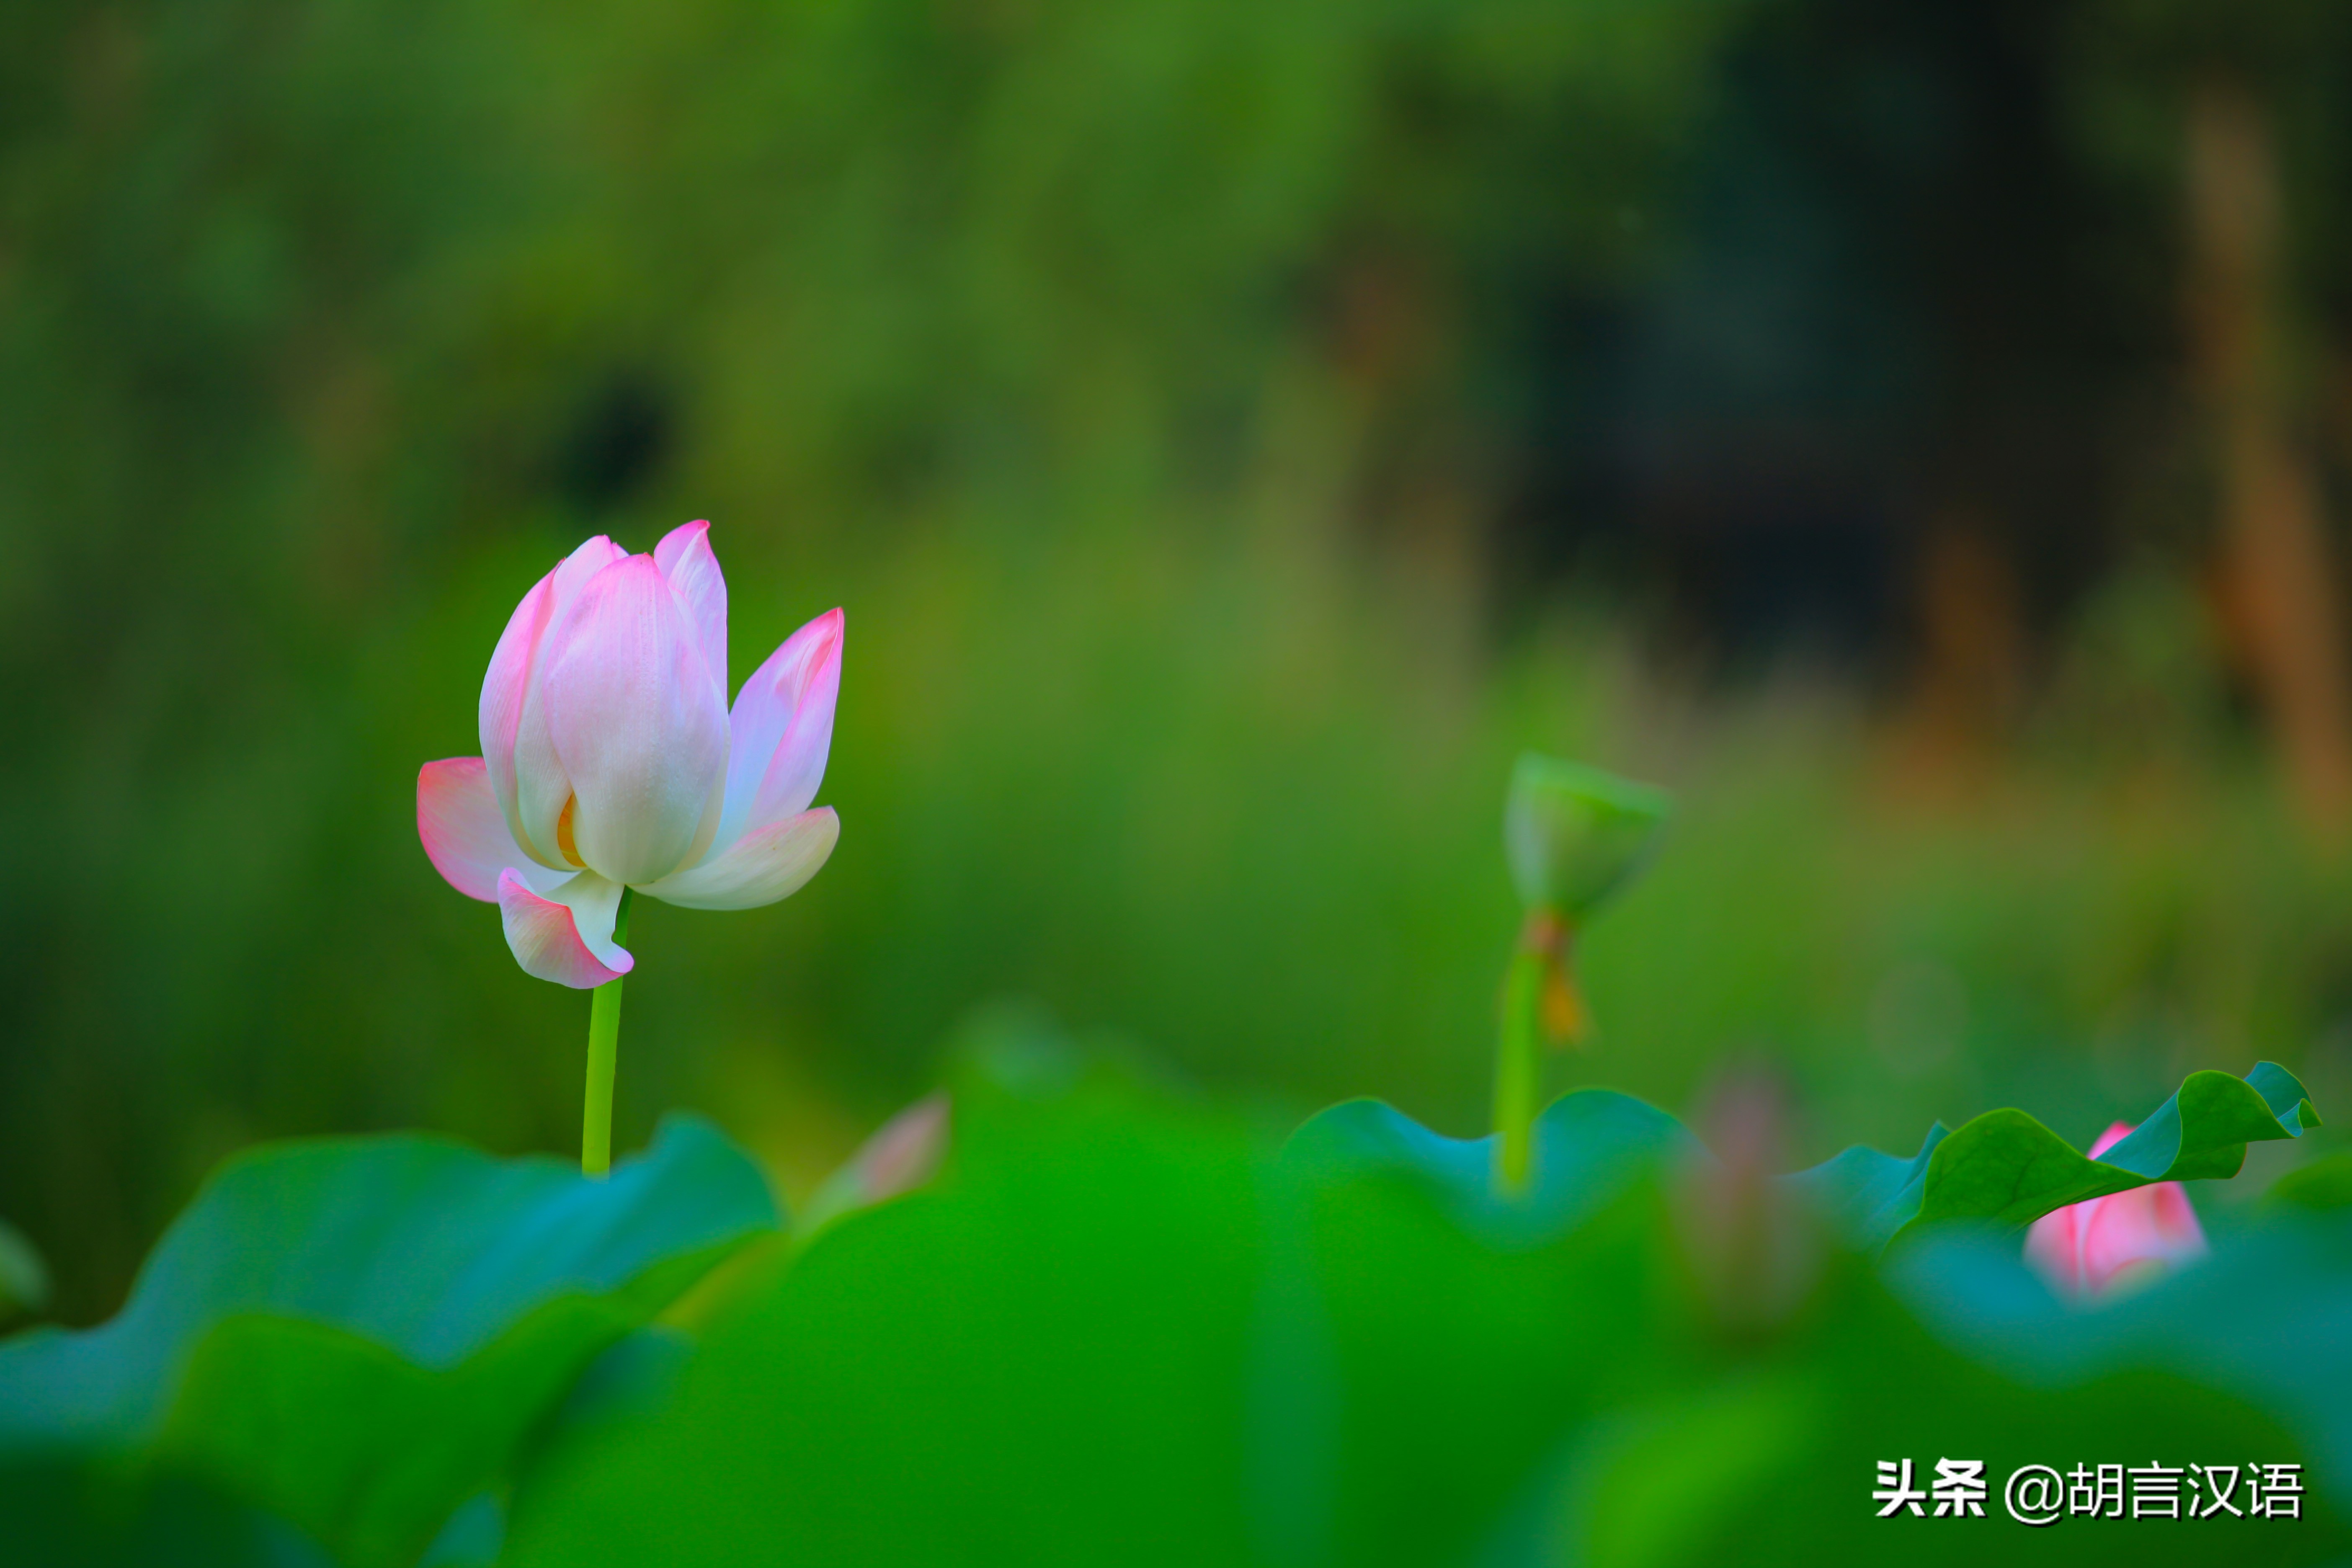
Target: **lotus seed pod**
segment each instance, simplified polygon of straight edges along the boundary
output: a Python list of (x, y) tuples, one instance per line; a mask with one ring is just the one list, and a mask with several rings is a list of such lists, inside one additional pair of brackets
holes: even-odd
[(1527, 752), (1515, 767), (1506, 813), (1506, 848), (1511, 873), (1523, 905), (1553, 910), (1574, 930), (1638, 870), (1653, 849), (1672, 805), (1667, 793), (1580, 764)]

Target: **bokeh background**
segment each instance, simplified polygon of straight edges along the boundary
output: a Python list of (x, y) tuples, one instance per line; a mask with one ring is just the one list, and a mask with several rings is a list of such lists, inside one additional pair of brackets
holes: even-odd
[(2352, 695), (2345, 606), (2352, 421), (2352, 10), (2321, 0), (672, 0), (659, 6), (488, 0), (10, 0), (0, 15), (0, 1212), (49, 1258), (65, 1321), (110, 1311), (149, 1242), (219, 1157), (261, 1137), (421, 1125), (507, 1150), (574, 1150), (587, 1000), (521, 974), (489, 910), (440, 882), (413, 829), (417, 764), (473, 751), (480, 670), (515, 599), (562, 551), (600, 531), (635, 549), (705, 516), (730, 580), (736, 668), (835, 603), (849, 626), (829, 801), (845, 825), (832, 865), (788, 904), (748, 915), (639, 909), (620, 1079), (619, 1142), (688, 1104), (760, 1148), (797, 1194), (931, 1079), (946, 1042), (988, 1008), (1034, 1007), (1280, 1117), (1366, 1092), (1463, 1134), (1484, 1122), (1497, 982), (1517, 920), (1499, 850), (1509, 760), (1536, 746), (1673, 785), (1684, 805), (1668, 851), (1582, 947), (1601, 1038), (1557, 1071), (1685, 1108), (1724, 1059), (1777, 1063), (1804, 1106), (1803, 1158), (2020, 1102), (2077, 1141), (2153, 1105), (2188, 1068), (2286, 1062), (2326, 1106), (2352, 1104)]

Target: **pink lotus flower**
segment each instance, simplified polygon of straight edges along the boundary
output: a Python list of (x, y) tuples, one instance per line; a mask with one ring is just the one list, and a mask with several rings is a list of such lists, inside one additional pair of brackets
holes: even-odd
[(702, 521), (672, 531), (649, 555), (629, 555), (601, 535), (580, 546), (523, 596), (492, 654), (479, 704), (482, 756), (427, 763), (418, 782), (418, 831), (433, 864), (460, 893), (499, 905), (509, 946), (528, 973), (572, 987), (592, 988), (628, 973), (635, 961), (614, 939), (625, 888), (689, 908), (731, 910), (764, 906), (794, 893), (826, 860), (839, 835), (832, 808), (809, 809), (828, 758), (845, 622), (837, 608), (802, 626), (761, 665), (727, 708), (727, 591)]
[[(2025, 1256), (2054, 1287), (2080, 1298), (2103, 1297), (2146, 1277), (2204, 1255), (2209, 1247), (2181, 1183), (2165, 1182), (2073, 1205), (2044, 1215), (2031, 1226), (2025, 1246)], [(2088, 1151), (2095, 1160), (2133, 1131), (2130, 1123), (2116, 1122)]]

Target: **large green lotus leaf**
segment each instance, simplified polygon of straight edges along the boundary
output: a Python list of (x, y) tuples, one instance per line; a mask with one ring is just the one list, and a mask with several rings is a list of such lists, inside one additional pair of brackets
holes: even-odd
[(1292, 1180), (1307, 1185), (1349, 1182), (1384, 1171), (1424, 1187), (1457, 1222), (1490, 1245), (1506, 1247), (1538, 1246), (1574, 1228), (1666, 1160), (1696, 1151), (1697, 1143), (1675, 1119), (1633, 1097), (1605, 1089), (1583, 1089), (1556, 1099), (1537, 1119), (1530, 1179), (1525, 1192), (1509, 1197), (1497, 1194), (1494, 1176), (1496, 1138), (1454, 1139), (1433, 1131), (1385, 1102), (1368, 1099), (1347, 1101), (1323, 1110), (1300, 1126), (1284, 1148), (1280, 1164)]
[(837, 1218), (740, 1295), (732, 1312), (709, 1326), (659, 1417), (585, 1435), (536, 1465), (514, 1499), (508, 1563), (823, 1564), (827, 1568), (952, 1568), (958, 1564), (1199, 1564), (1248, 1562), (1246, 1425), (1251, 1329), (1258, 1312), (1265, 1158), (1243, 1126), (1033, 1044), (992, 1058), (976, 1081), (956, 1088), (956, 1133), (942, 1173), (926, 1188)]
[[(2120, 1461), (2116, 1434), (2143, 1432), (2221, 1461), (2241, 1447), (2274, 1463), (2315, 1451), (2308, 1403), (2352, 1408), (2352, 1371), (2299, 1396), (2242, 1365), (2216, 1370), (2193, 1331), (2082, 1374), (2080, 1394), (2063, 1396), (1937, 1341), (1859, 1259), (1831, 1258), (1816, 1302), (1748, 1363), (1675, 1279), (1669, 1211), (1656, 1192), (1663, 1162), (1696, 1152), (1696, 1142), (1652, 1108), (1591, 1092), (1566, 1097), (1549, 1112), (1546, 1161), (1560, 1184), (1508, 1202), (1493, 1197), (1488, 1147), (1444, 1138), (1371, 1101), (1335, 1107), (1300, 1130), (1282, 1163), (1307, 1180), (1315, 1288), (1271, 1293), (1293, 1302), (1287, 1384), (1297, 1391), (1281, 1449), (1303, 1485), (1289, 1491), (1297, 1561), (1462, 1561), (1464, 1531), (1502, 1514), (1491, 1561), (1630, 1563), (1876, 1561), (1868, 1534), (1846, 1529), (1881, 1457), (1911, 1455), (1925, 1472), (1969, 1439), (2007, 1454), (2042, 1438), (2075, 1437), (2094, 1463)], [(2315, 1122), (2298, 1086), (2273, 1068), (2243, 1081), (2208, 1074), (2146, 1124), (2142, 1149), (2173, 1136), (2126, 1184), (2235, 1169), (2232, 1136), (2279, 1136)], [(1945, 1131), (1937, 1126), (1909, 1160), (1857, 1148), (1784, 1181), (1869, 1251), (1916, 1213)], [(2242, 1326), (2237, 1341), (2285, 1367), (2317, 1365), (2281, 1352), (2322, 1331), (2352, 1343), (2352, 1324)], [(2047, 1313), (2069, 1311), (2022, 1269), (2013, 1238), (2003, 1244), (2002, 1288), (2028, 1291)], [(2296, 1291), (2297, 1311), (2342, 1314), (2352, 1293), (2315, 1281)], [(2237, 1117), (2231, 1100), (2266, 1089), (2287, 1116)], [(2168, 1562), (2106, 1541), (2086, 1561)], [(1534, 1475), (1533, 1489), (1515, 1510), (1501, 1489)], [(2074, 1560), (2036, 1534), (2028, 1555)], [(1974, 1562), (1985, 1546), (1972, 1526), (1963, 1548)], [(1276, 1242), (1295, 1227), (1276, 1212)]]
[(520, 1437), (561, 1399), (583, 1366), (667, 1304), (721, 1258), (778, 1221), (759, 1169), (705, 1121), (678, 1116), (666, 1121), (653, 1147), (599, 1183), (551, 1158), (499, 1160), (436, 1138), (401, 1136), (291, 1143), (257, 1150), (226, 1165), (156, 1247), (120, 1316), (92, 1331), (32, 1333), (0, 1347), (0, 1466), (46, 1456), (138, 1457), (284, 1515), (354, 1563), (411, 1563), (454, 1508), (498, 1475)]
[[(1045, 1054), (980, 1089), (960, 1089), (957, 1147), (934, 1187), (845, 1217), (746, 1294), (677, 1374), (674, 1395), (656, 1415), (604, 1423), (529, 1473), (517, 1496), (507, 1562), (515, 1563), (1614, 1563), (1979, 1562), (1989, 1550), (2070, 1563), (2301, 1560), (2343, 1550), (2331, 1469), (2315, 1469), (2311, 1515), (2298, 1533), (2222, 1537), (2168, 1521), (2079, 1522), (2045, 1533), (1978, 1521), (1874, 1521), (1869, 1496), (1877, 1458), (1983, 1458), (1997, 1479), (2018, 1463), (2326, 1461), (2327, 1402), (2352, 1408), (2334, 1349), (2310, 1354), (2307, 1335), (2352, 1343), (2331, 1318), (2352, 1294), (2322, 1271), (2266, 1309), (2284, 1316), (2189, 1322), (2055, 1372), (1968, 1342), (1966, 1321), (2033, 1339), (2069, 1311), (2017, 1263), (2013, 1237), (1982, 1275), (1919, 1287), (1978, 1318), (1938, 1320), (1865, 1257), (1830, 1251), (1811, 1297), (1779, 1320), (1725, 1322), (1691, 1285), (1663, 1176), (1688, 1136), (1647, 1108), (1570, 1096), (1552, 1167), (1577, 1196), (1535, 1231), (1484, 1219), (1486, 1156), (1435, 1138), (1381, 1107), (1349, 1107), (1270, 1161), (1222, 1119)], [(1916, 1161), (1846, 1159), (1840, 1194), (1883, 1208), (1918, 1173)], [(2213, 1279), (2250, 1296), (2262, 1283), (2217, 1253)], [(2076, 1312), (2084, 1346), (2127, 1321)], [(2039, 1304), (2007, 1329), (1999, 1314), (2011, 1294)], [(1893, 1261), (1943, 1258), (1929, 1235)], [(2233, 1339), (2235, 1359), (2213, 1356), (2210, 1335)]]
[[(2294, 1137), (2320, 1122), (2299, 1081), (2275, 1064), (2261, 1063), (2243, 1080), (2213, 1071), (2193, 1073), (2172, 1098), (2096, 1162), (2086, 1158), (2022, 1110), (1999, 1110), (1976, 1118), (1953, 1133), (1934, 1126), (1916, 1154), (1907, 1159), (1857, 1146), (1783, 1180), (1815, 1206), (1853, 1246), (1874, 1249), (1911, 1226), (1950, 1220), (1990, 1220), (2018, 1226), (2065, 1205), (2157, 1182), (2232, 1176), (2242, 1167), (2247, 1142)], [(1374, 1168), (1390, 1168), (1440, 1193), (1459, 1223), (1495, 1246), (1535, 1245), (1561, 1234), (1665, 1160), (1700, 1152), (1696, 1141), (1664, 1111), (1613, 1091), (1587, 1089), (1562, 1096), (1538, 1120), (1536, 1172), (1527, 1192), (1512, 1198), (1496, 1195), (1492, 1177), (1493, 1139), (1451, 1140), (1377, 1100), (1351, 1100), (1321, 1111), (1294, 1133), (1283, 1163), (1306, 1180), (1328, 1180)]]
[[(1655, 1201), (1639, 1174), (1684, 1136), (1670, 1121), (1621, 1096), (1585, 1096), (1558, 1110), (1555, 1173), (1566, 1194), (1538, 1236), (1507, 1224), (1504, 1246), (1477, 1232), (1488, 1155), (1444, 1150), (1383, 1107), (1349, 1107), (1275, 1161), (1239, 1127), (1112, 1074), (1031, 1050), (999, 1061), (995, 1082), (959, 1089), (956, 1146), (933, 1188), (835, 1221), (708, 1335), (660, 1416), (579, 1443), (534, 1470), (517, 1497), (509, 1563), (1148, 1563), (1447, 1561), (1470, 1548), (1561, 1433), (1646, 1376), (1654, 1321)], [(1438, 1161), (1438, 1178), (1381, 1154), (1389, 1135)]]
[(2352, 1223), (2342, 1217), (2289, 1212), (2216, 1233), (2210, 1257), (2090, 1311), (2053, 1296), (2004, 1238), (1964, 1232), (1926, 1239), (1890, 1259), (1886, 1274), (1895, 1291), (1941, 1340), (2023, 1384), (2061, 1391), (2118, 1369), (2158, 1365), (2251, 1399), (2284, 1420), (2323, 1467), (2319, 1477), (2343, 1503), (2352, 1504)]
[[(509, 1477), (520, 1480), (546, 1453), (585, 1440), (612, 1424), (636, 1419), (658, 1412), (696, 1349), (692, 1338), (675, 1327), (657, 1322), (637, 1330), (605, 1351), (582, 1372), (563, 1398), (520, 1448), (510, 1464)], [(502, 1552), (506, 1524), (505, 1487), (496, 1492), (478, 1493), (454, 1512), (419, 1562), (418, 1568), (491, 1568)]]
[[(1269, 1264), (1279, 1288), (1286, 1263), (1303, 1257), (1307, 1282), (1268, 1291), (1287, 1328), (1260, 1405), (1284, 1416), (1262, 1448), (1282, 1460), (1280, 1561), (1627, 1564), (1878, 1562), (1891, 1542), (1868, 1500), (1877, 1458), (1910, 1457), (1927, 1478), (1939, 1458), (1983, 1458), (1998, 1473), (2063, 1452), (2092, 1463), (2150, 1464), (2155, 1443), (2176, 1463), (2326, 1460), (2334, 1440), (2323, 1410), (2352, 1410), (2352, 1370), (2333, 1346), (2352, 1342), (2352, 1281), (2304, 1279), (2264, 1321), (2189, 1321), (2102, 1361), (2103, 1319), (2060, 1304), (2019, 1262), (2014, 1237), (1998, 1244), (1999, 1268), (1968, 1289), (1984, 1312), (2011, 1295), (2031, 1298), (2037, 1312), (1998, 1332), (2032, 1342), (2054, 1317), (2079, 1325), (2070, 1384), (1995, 1359), (1891, 1292), (1864, 1257), (1830, 1253), (1811, 1300), (1774, 1329), (1717, 1322), (1683, 1278), (1660, 1156), (1689, 1143), (1680, 1136), (1619, 1143), (1578, 1177), (1587, 1194), (1569, 1224), (1498, 1247), (1476, 1209), (1487, 1168), (1475, 1147), (1440, 1139), (1383, 1109), (1358, 1106), (1318, 1131), (1345, 1152), (1295, 1143), (1284, 1165), (1314, 1172), (1295, 1215), (1271, 1207)], [(2066, 1563), (2328, 1560), (2346, 1544), (2332, 1502), (2317, 1495), (2303, 1532), (2279, 1540), (2145, 1539), (2078, 1520), (2056, 1541), (1998, 1516), (2000, 1551)], [(1855, 1150), (1790, 1182), (1858, 1227), (1921, 1186), (1941, 1130), (1909, 1161)], [(1981, 1521), (1950, 1533), (1891, 1542), (1903, 1560), (1979, 1563), (1990, 1547)], [(2201, 1289), (2248, 1297), (2262, 1286), (2232, 1266)], [(2231, 1357), (2204, 1348), (2210, 1333), (2232, 1340)]]
[(1666, 1279), (1660, 1165), (1691, 1142), (1671, 1119), (1625, 1098), (1595, 1091), (1567, 1097), (1546, 1113), (1539, 1174), (1517, 1209), (1491, 1196), (1491, 1142), (1443, 1140), (1381, 1106), (1341, 1107), (1292, 1140), (1270, 1188), (1268, 1272), (1254, 1394), (1253, 1450), (1265, 1481), (1256, 1495), (1260, 1539), (1277, 1546), (1276, 1562), (1414, 1563), (1464, 1562), (1563, 1437), (1654, 1382), (1688, 1375), (1671, 1364), (1670, 1347), (1688, 1311)]
[(1823, 1163), (1782, 1178), (1790, 1189), (1802, 1194), (1848, 1243), (1862, 1249), (1880, 1246), (1918, 1210), (1920, 1195), (1931, 1165), (1933, 1152), (1950, 1133), (1940, 1121), (1932, 1125), (1917, 1154), (1907, 1160), (1860, 1145), (1850, 1147)]
[(1920, 1226), (1958, 1220), (2021, 1226), (2062, 1206), (2161, 1181), (2227, 1178), (2242, 1169), (2248, 1142), (2296, 1137), (2320, 1122), (2300, 1083), (2283, 1068), (2265, 1061), (2242, 1079), (2211, 1070), (2191, 1074), (2171, 1099), (2096, 1161), (2087, 1158), (2023, 1110), (2004, 1108), (1980, 1115), (1949, 1134), (1937, 1123), (1916, 1155), (1908, 1160), (1858, 1146), (1785, 1180), (1807, 1196), (1853, 1246), (1873, 1249)]
[(1896, 1234), (1945, 1220), (1988, 1221), (2016, 1228), (2065, 1205), (2162, 1181), (2231, 1177), (2242, 1169), (2248, 1142), (2297, 1137), (2320, 1121), (2300, 1082), (2277, 1065), (2264, 1061), (2242, 1079), (2214, 1070), (2192, 1073), (2170, 1100), (2094, 1162), (2024, 1111), (2008, 1109), (1988, 1112), (1963, 1125), (1933, 1149), (1916, 1212)]
[[(2277, 1272), (2292, 1245), (2262, 1258), (2217, 1256), (2133, 1300), (2088, 1311), (2060, 1301), (2020, 1263), (2014, 1239), (1958, 1237), (1946, 1232), (1893, 1257), (1886, 1279), (1850, 1257), (1835, 1264), (1811, 1312), (1778, 1338), (1738, 1348), (1703, 1381), (1660, 1380), (1608, 1417), (1574, 1433), (1525, 1508), (1505, 1520), (1487, 1561), (1602, 1568), (1766, 1568), (1893, 1562), (1976, 1568), (1989, 1561), (2084, 1568), (2341, 1562), (2347, 1546), (2344, 1477), (2330, 1428), (2346, 1423), (2341, 1318), (2351, 1281), (2337, 1264)], [(2002, 1489), (2021, 1466), (2148, 1466), (2305, 1464), (2306, 1493), (2301, 1520), (2063, 1517), (2032, 1529), (2008, 1516)], [(1943, 1459), (1982, 1461), (1989, 1485), (1985, 1517), (1876, 1517), (1877, 1464), (1908, 1459), (1923, 1491)], [(2334, 1342), (2312, 1340), (2323, 1319), (2334, 1324)], [(2284, 1386), (2300, 1373), (2312, 1384), (2298, 1395)]]

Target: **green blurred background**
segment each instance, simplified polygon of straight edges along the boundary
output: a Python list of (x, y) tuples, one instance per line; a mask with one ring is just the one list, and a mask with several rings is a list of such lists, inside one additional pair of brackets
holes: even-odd
[(1516, 920), (1498, 837), (1509, 760), (1536, 746), (1674, 786), (1685, 805), (1667, 853), (1583, 944), (1600, 1040), (1558, 1071), (1685, 1107), (1722, 1058), (1777, 1061), (1801, 1094), (1804, 1158), (2021, 1102), (2077, 1140), (2150, 1107), (2190, 1068), (2288, 1063), (2326, 1107), (2352, 1101), (2352, 721), (2343, 611), (2352, 371), (2352, 12), (2317, 0), (832, 0), (553, 6), (503, 0), (8, 0), (0, 24), (0, 1211), (51, 1259), (67, 1321), (111, 1310), (152, 1237), (222, 1154), (261, 1137), (415, 1124), (508, 1150), (575, 1148), (586, 999), (522, 975), (490, 910), (443, 885), (415, 838), (417, 764), (473, 751), (479, 674), (511, 605), (562, 551), (600, 531), (635, 549), (705, 516), (730, 581), (736, 668), (835, 603), (850, 626), (832, 770), (842, 847), (801, 896), (750, 915), (641, 909), (620, 1076), (620, 1142), (689, 1103), (753, 1143), (795, 1195), (932, 1077), (942, 1044), (975, 1010), (1019, 1000), (1283, 1115), (1373, 1092), (1452, 1132), (1482, 1128), (1497, 984)]

